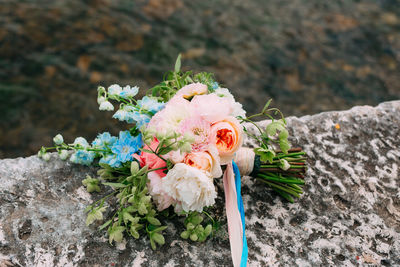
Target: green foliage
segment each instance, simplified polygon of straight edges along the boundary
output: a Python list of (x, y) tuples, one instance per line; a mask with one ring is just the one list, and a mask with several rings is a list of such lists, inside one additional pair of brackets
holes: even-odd
[(86, 177), (87, 178), (83, 180), (82, 183), (86, 188), (89, 193), (95, 192), (99, 192), (101, 191), (99, 185), (99, 180), (95, 178), (91, 178), (88, 174)]
[[(289, 133), (286, 127), (286, 122), (282, 113), (277, 108), (270, 108), (271, 100), (269, 100), (260, 113), (245, 118), (241, 118), (242, 123), (245, 122), (252, 124), (258, 132), (255, 134), (251, 133), (244, 127), (244, 131), (252, 138), (258, 142), (259, 147), (254, 148), (255, 154), (259, 157), (261, 164), (259, 173), (257, 175), (257, 179), (265, 183), (287, 200), (293, 202), (293, 197), (299, 197), (303, 192), (300, 186), (304, 184), (304, 180), (300, 179), (306, 171), (304, 154), (301, 150), (296, 152), (291, 151), (291, 146), (288, 140)], [(272, 121), (263, 129), (255, 122), (252, 119), (263, 116)], [(280, 115), (278, 119), (273, 116)]]
[[(239, 118), (243, 124), (245, 122), (251, 123), (255, 127), (258, 132), (257, 134), (253, 134), (249, 132), (245, 127), (244, 129), (245, 133), (249, 136), (254, 139), (259, 143), (259, 147), (254, 149), (256, 155), (259, 155), (262, 162), (266, 162), (273, 163), (273, 159), (275, 156), (275, 147), (278, 146), (286, 155), (290, 147), (290, 142), (288, 141), (289, 133), (286, 127), (286, 123), (285, 119), (283, 115), (278, 109), (274, 108), (270, 108), (271, 100), (269, 100), (264, 107), (260, 113), (250, 116), (246, 118)], [(267, 125), (265, 129), (261, 129), (261, 128), (253, 119), (259, 117), (266, 117), (272, 121)], [(280, 115), (280, 119), (275, 119), (274, 116), (276, 115)]]
[(191, 238), (189, 239), (193, 241), (204, 242), (212, 233), (213, 225), (211, 224), (207, 224), (205, 228), (201, 223), (202, 223), (204, 219), (202, 215), (196, 212), (191, 212), (185, 220), (184, 223), (186, 230), (181, 233), (181, 238), (186, 239)]
[[(106, 209), (103, 205), (109, 197), (115, 196), (117, 200), (117, 207), (113, 216), (100, 226), (99, 230), (107, 229), (110, 244), (123, 241), (124, 233), (138, 239), (145, 228), (149, 236), (153, 248), (155, 249), (157, 244), (162, 246), (165, 242), (161, 232), (166, 229), (158, 218), (159, 215), (155, 209), (150, 196), (146, 185), (147, 181), (147, 176), (150, 171), (147, 167), (140, 168), (137, 162), (133, 162), (118, 169), (114, 169), (107, 165), (101, 165), (103, 168), (98, 171), (101, 180), (113, 180), (113, 182), (103, 182), (102, 184), (113, 188), (113, 192), (92, 204), (86, 210), (88, 214), (86, 222), (88, 226), (97, 220), (103, 220), (103, 213)], [(100, 181), (89, 177), (82, 182), (89, 188), (92, 184), (96, 184)]]
[(164, 102), (168, 102), (176, 93), (180, 89), (188, 84), (193, 83), (199, 82), (207, 85), (210, 91), (212, 90), (212, 86), (215, 81), (213, 74), (204, 72), (194, 74), (190, 71), (184, 72), (181, 69), (181, 55), (178, 55), (175, 65), (174, 71), (167, 72), (164, 76), (164, 80), (150, 89), (150, 94), (154, 97), (156, 97)]
[(99, 220), (103, 220), (103, 212), (107, 211), (106, 210), (106, 207), (104, 207), (101, 205), (98, 207), (94, 208), (88, 213), (86, 221), (86, 225), (88, 226), (94, 222), (94, 221)]
[(157, 147), (154, 150), (148, 146), (148, 150), (143, 148), (141, 150), (148, 153), (152, 153), (156, 155), (162, 159), (167, 163), (167, 169), (170, 169), (173, 165), (168, 161), (163, 158), (163, 154), (164, 155), (172, 151), (191, 152), (191, 145), (194, 141), (194, 137), (190, 134), (185, 134), (182, 136), (181, 134), (174, 132), (156, 132), (152, 129), (143, 129), (142, 134), (144, 142), (149, 145), (153, 140), (155, 136), (159, 143)]
[(273, 158), (275, 157), (275, 151), (271, 149), (267, 148), (259, 147), (254, 149), (255, 154), (260, 156), (260, 160), (263, 162), (267, 162), (267, 161), (271, 163), (273, 162)]

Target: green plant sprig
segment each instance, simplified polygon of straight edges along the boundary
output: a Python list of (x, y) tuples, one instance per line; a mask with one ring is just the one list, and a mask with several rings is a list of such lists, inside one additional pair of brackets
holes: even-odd
[[(304, 176), (306, 169), (306, 153), (298, 148), (292, 149), (288, 140), (289, 134), (287, 127), (287, 123), (281, 111), (276, 108), (270, 108), (271, 100), (269, 100), (260, 113), (255, 114), (246, 118), (240, 118), (242, 123), (246, 122), (252, 124), (258, 132), (258, 134), (252, 134), (244, 127), (244, 132), (258, 143), (259, 147), (254, 148), (254, 151), (261, 163), (255, 177), (260, 181), (266, 184), (283, 197), (293, 203), (293, 197), (299, 197), (303, 192), (300, 186), (304, 185)], [(272, 121), (263, 129), (252, 119), (262, 117), (264, 116)], [(275, 118), (276, 115), (280, 115), (278, 119)], [(278, 144), (280, 150), (276, 149)]]
[(215, 82), (214, 76), (212, 73), (202, 72), (195, 74), (191, 71), (182, 72), (181, 67), (181, 55), (179, 54), (176, 61), (174, 71), (170, 71), (165, 74), (162, 82), (156, 85), (149, 90), (147, 94), (150, 94), (154, 97), (156, 97), (166, 103), (175, 95), (178, 90), (185, 86), (189, 84), (198, 82), (204, 84), (208, 86), (209, 91), (213, 91), (213, 86)]
[[(87, 214), (87, 224), (89, 225), (98, 220), (103, 220), (103, 214), (107, 209), (104, 205), (105, 201), (110, 197), (116, 195), (117, 203), (117, 207), (112, 217), (100, 226), (99, 230), (107, 229), (110, 244), (117, 242), (122, 242), (124, 233), (134, 237), (139, 238), (143, 228), (149, 237), (152, 248), (156, 249), (156, 244), (161, 245), (165, 243), (162, 233), (167, 227), (161, 225), (160, 220), (156, 218), (158, 215), (153, 204), (146, 185), (148, 173), (154, 170), (148, 170), (147, 167), (140, 168), (137, 162), (133, 161), (130, 166), (128, 175), (124, 170), (120, 172), (126, 174), (115, 176), (114, 169), (111, 169), (104, 164), (98, 172), (100, 175), (99, 179), (106, 178), (109, 180), (116, 177), (116, 182), (102, 182), (103, 185), (112, 187), (114, 191), (95, 202), (86, 209)], [(91, 184), (96, 183), (93, 178), (88, 178), (83, 181), (88, 190)], [(121, 169), (127, 169), (127, 166)]]
[(213, 231), (213, 226), (215, 222), (209, 214), (205, 212), (202, 213), (206, 214), (211, 220), (212, 224), (208, 223), (205, 227), (200, 223), (202, 223), (204, 219), (202, 215), (200, 213), (196, 212), (190, 212), (184, 222), (184, 226), (186, 227), (186, 230), (181, 233), (181, 238), (186, 239), (191, 238), (189, 239), (195, 242), (204, 242), (207, 238), (207, 237), (211, 235)]

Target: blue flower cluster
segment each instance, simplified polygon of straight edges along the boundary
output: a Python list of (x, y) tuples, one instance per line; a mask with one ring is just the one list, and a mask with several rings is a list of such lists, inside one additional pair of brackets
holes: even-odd
[(165, 107), (165, 103), (161, 102), (160, 104), (156, 99), (146, 96), (137, 102), (139, 104), (136, 106), (126, 105), (120, 108), (113, 116), (113, 118), (130, 123), (136, 123), (137, 128), (141, 128), (142, 126), (147, 124), (150, 120), (152, 115), (153, 115)]
[(147, 111), (153, 114), (153, 115), (165, 107), (165, 103), (161, 102), (158, 102), (156, 99), (148, 97), (149, 96), (145, 96), (140, 100), (138, 101), (138, 105), (141, 107), (139, 108)]
[[(121, 131), (119, 134), (119, 138), (110, 135), (110, 133), (106, 132), (99, 134), (93, 142), (91, 147), (85, 138), (80, 137), (76, 138), (74, 144), (77, 148), (75, 152), (71, 156), (70, 161), (74, 163), (85, 165), (90, 165), (96, 157), (101, 157), (99, 163), (104, 163), (109, 165), (114, 168), (118, 168), (122, 166), (123, 163), (133, 160), (133, 154), (139, 151), (143, 144), (141, 134), (135, 137), (132, 136), (129, 131)], [(101, 151), (88, 151), (88, 149), (96, 149)]]
[(137, 152), (142, 146), (142, 138), (140, 134), (134, 138), (128, 131), (121, 131), (119, 135), (119, 139), (112, 144), (111, 150), (113, 154), (109, 154), (104, 156), (100, 161), (100, 163), (104, 163), (116, 168), (121, 167), (123, 163), (133, 160), (133, 154)]
[(81, 150), (77, 150), (74, 154), (71, 155), (70, 161), (74, 163), (85, 165), (89, 166), (93, 161), (95, 157), (96, 153), (92, 151), (88, 151), (80, 149)]
[(108, 132), (104, 132), (104, 133), (99, 134), (96, 139), (92, 142), (92, 147), (99, 149), (103, 149), (105, 150), (111, 147), (118, 139), (117, 137), (111, 136), (112, 135)]
[(74, 163), (76, 163), (84, 165), (90, 165), (93, 161), (96, 155), (96, 153), (92, 151), (87, 151), (86, 148), (90, 148), (89, 144), (86, 139), (82, 137), (77, 137), (79, 138), (76, 138), (73, 144), (81, 148), (75, 151), (75, 153), (71, 155), (70, 161)]
[(139, 87), (136, 86), (132, 87), (128, 85), (122, 88), (120, 85), (114, 84), (108, 88), (108, 93), (110, 97), (116, 99), (115, 97), (119, 96), (120, 97), (125, 98), (125, 99), (134, 97), (138, 92), (139, 91)]

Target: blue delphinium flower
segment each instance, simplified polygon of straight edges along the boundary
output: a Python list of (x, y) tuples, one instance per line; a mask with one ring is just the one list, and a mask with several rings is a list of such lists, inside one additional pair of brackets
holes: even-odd
[(84, 149), (91, 147), (89, 145), (89, 144), (86, 139), (82, 137), (77, 137), (79, 138), (76, 138), (73, 144), (77, 147), (75, 153), (71, 154), (70, 161), (74, 163), (85, 165), (90, 165), (93, 161), (96, 155), (96, 153), (92, 151), (88, 151)]
[(162, 102), (158, 102), (156, 99), (148, 97), (149, 96), (144, 96), (142, 99), (137, 102), (141, 109), (143, 109), (154, 114), (161, 110), (165, 105), (166, 104)]
[(112, 152), (116, 154), (116, 158), (119, 162), (123, 163), (129, 161), (133, 159), (133, 154), (138, 151), (141, 146), (142, 148), (142, 139), (140, 133), (138, 136), (134, 137), (128, 132), (130, 131), (121, 131), (119, 135), (119, 139), (114, 144), (111, 148)]
[(81, 137), (77, 137), (74, 141), (73, 145), (78, 145), (84, 147), (88, 147), (89, 145), (89, 144), (85, 138)]
[(140, 129), (143, 125), (147, 125), (149, 122), (151, 118), (149, 115), (140, 113), (141, 112), (133, 112), (129, 114), (129, 115), (132, 120), (136, 122), (136, 127)]
[(112, 167), (114, 168), (118, 168), (122, 166), (121, 162), (117, 160), (117, 155), (113, 154), (109, 154), (100, 159), (99, 163), (103, 163), (107, 164)]
[(128, 111), (124, 110), (126, 109), (120, 108), (112, 117), (121, 121), (125, 121), (129, 123), (132, 123), (130, 122), (129, 121)]
[(124, 87), (123, 87), (122, 91), (119, 93), (119, 97), (120, 96), (124, 98), (134, 97), (138, 92), (139, 88), (140, 87), (134, 86), (135, 87), (131, 87), (128, 85)]
[(122, 90), (121, 86), (117, 84), (114, 84), (108, 87), (108, 94), (111, 96), (118, 96), (122, 91)]
[(78, 150), (76, 150), (76, 152), (70, 157), (70, 161), (74, 163), (85, 165), (89, 166), (93, 161), (95, 157), (95, 152), (91, 151), (87, 151), (82, 149)]
[(117, 137), (111, 136), (112, 135), (108, 132), (104, 132), (104, 133), (99, 134), (96, 138), (92, 143), (92, 146), (99, 149), (106, 149), (111, 147), (118, 139)]
[(126, 105), (119, 109), (112, 117), (121, 121), (125, 121), (129, 123), (136, 123), (137, 128), (141, 128), (144, 124), (145, 125), (149, 122), (151, 118), (149, 114), (145, 113), (145, 111), (141, 111), (137, 108), (132, 106)]

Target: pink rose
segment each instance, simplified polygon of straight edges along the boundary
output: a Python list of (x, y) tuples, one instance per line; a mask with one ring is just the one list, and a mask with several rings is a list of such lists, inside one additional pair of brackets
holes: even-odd
[[(143, 151), (142, 151), (140, 155), (134, 154), (133, 157), (139, 161), (140, 167), (142, 167), (147, 166), (149, 170), (154, 169), (162, 168), (165, 167), (165, 169), (163, 169), (155, 171), (159, 176), (163, 177), (166, 175), (163, 171), (167, 169), (166, 166), (166, 162), (155, 154)], [(159, 143), (159, 142), (155, 137), (154, 139), (150, 145), (150, 147), (146, 145), (143, 148), (143, 149), (155, 151)]]
[(226, 164), (230, 162), (233, 158), (235, 153), (242, 145), (243, 139), (242, 127), (237, 119), (233, 117), (228, 117), (223, 120), (218, 122), (217, 122), (211, 126), (211, 134), (213, 142), (218, 150), (221, 161), (221, 164)]
[(229, 100), (218, 96), (214, 93), (206, 95), (198, 95), (194, 96), (194, 97), (190, 103), (193, 107), (194, 113), (200, 116), (211, 124), (222, 120), (228, 116), (232, 113), (233, 109)]

